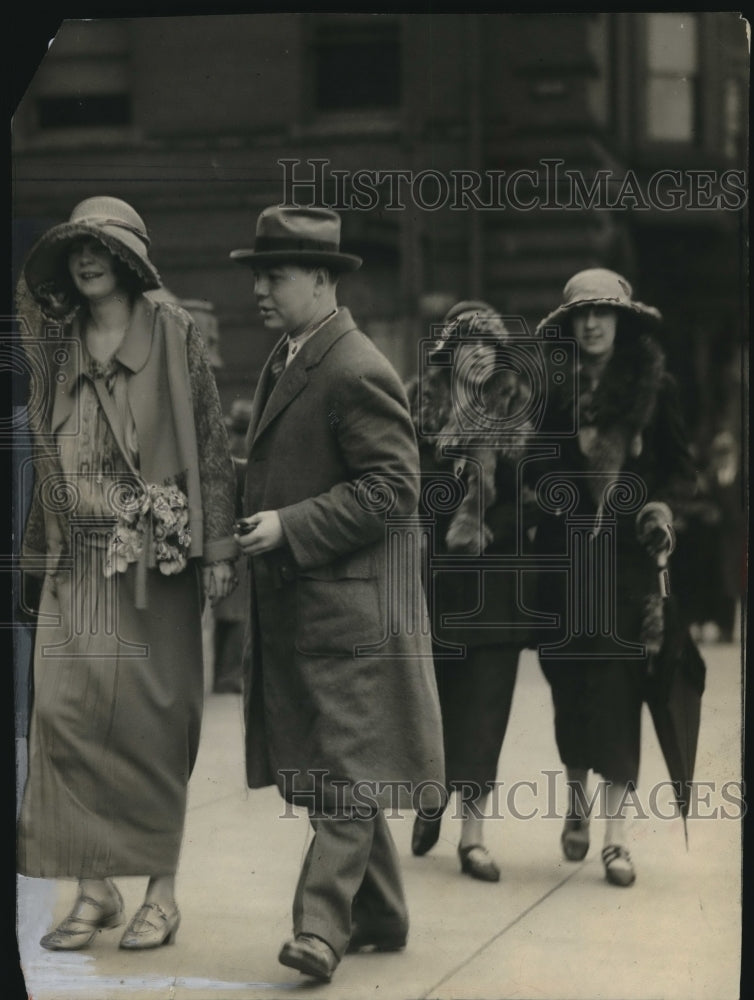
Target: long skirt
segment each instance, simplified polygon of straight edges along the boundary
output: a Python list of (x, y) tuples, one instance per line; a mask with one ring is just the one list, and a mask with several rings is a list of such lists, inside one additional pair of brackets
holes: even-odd
[(456, 790), (466, 801), (476, 801), (491, 790), (497, 774), (498, 763), (509, 718), (517, 674), (519, 650), (516, 646), (500, 645), (470, 646), (462, 662), (435, 658), (435, 668), (442, 715), (447, 791)]
[(135, 565), (109, 579), (104, 578), (101, 548), (89, 543), (74, 561), (74, 572), (48, 575), (44, 583), (35, 645), (33, 707), (30, 725), (28, 774), (19, 822), (18, 869), (24, 876), (92, 878), (138, 875), (166, 875), (176, 872), (184, 826), (188, 783), (198, 750), (203, 694), (203, 677), (199, 579), (195, 564), (171, 577), (149, 569), (147, 583), (148, 609), (136, 610), (134, 597)]
[(606, 780), (626, 784), (637, 782), (640, 758), (641, 718), (646, 660), (551, 661), (543, 664), (543, 671), (550, 685), (553, 699), (556, 742), (561, 760), (566, 767), (596, 771)]

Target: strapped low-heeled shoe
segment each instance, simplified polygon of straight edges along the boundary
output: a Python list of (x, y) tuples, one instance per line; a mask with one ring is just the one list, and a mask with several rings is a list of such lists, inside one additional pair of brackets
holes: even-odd
[(567, 860), (577, 862), (583, 860), (587, 853), (590, 845), (589, 830), (589, 820), (581, 817), (573, 817), (565, 819), (565, 824), (561, 836), (561, 844), (564, 856)]
[(168, 914), (159, 904), (152, 902), (145, 902), (131, 919), (121, 939), (119, 948), (129, 950), (139, 950), (159, 947), (165, 944), (173, 944), (180, 924), (180, 914), (176, 906), (172, 914)]
[(602, 857), (607, 881), (616, 886), (627, 887), (633, 884), (636, 878), (635, 870), (628, 851), (623, 845), (605, 845), (602, 851)]
[[(40, 943), (45, 949), (58, 951), (71, 950), (79, 950), (89, 945), (98, 931), (118, 927), (124, 921), (124, 907), (123, 900), (117, 888), (111, 881), (107, 880), (113, 899), (110, 905), (84, 894), (79, 895), (70, 914), (53, 931), (42, 937)], [(92, 919), (81, 915), (82, 904), (87, 904), (98, 910), (98, 915)]]
[(441, 827), (441, 815), (427, 818), (417, 815), (414, 822), (411, 844), (412, 853), (417, 856), (421, 856), (427, 853), (438, 841)]
[(458, 852), (462, 873), (467, 874), (476, 879), (489, 882), (498, 882), (500, 878), (500, 869), (482, 844), (473, 844), (466, 846), (458, 846)]

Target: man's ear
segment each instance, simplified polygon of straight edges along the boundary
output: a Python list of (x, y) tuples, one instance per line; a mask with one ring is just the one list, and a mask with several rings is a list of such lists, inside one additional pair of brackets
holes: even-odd
[(333, 284), (331, 273), (326, 266), (316, 267), (314, 273), (314, 287), (317, 294), (321, 294), (322, 292)]

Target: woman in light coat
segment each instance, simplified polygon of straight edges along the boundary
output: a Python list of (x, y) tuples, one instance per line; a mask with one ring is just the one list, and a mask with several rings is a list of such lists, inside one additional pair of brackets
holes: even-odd
[(28, 407), (35, 452), (35, 485), (24, 539), (23, 564), (26, 575), (41, 581), (34, 665), (34, 697), (30, 725), (28, 774), (19, 822), (18, 869), (24, 876), (78, 879), (78, 894), (70, 915), (40, 941), (49, 950), (86, 948), (98, 931), (124, 922), (123, 901), (112, 877), (144, 875), (149, 879), (145, 898), (120, 939), (122, 949), (150, 948), (174, 941), (180, 919), (174, 885), (185, 820), (187, 786), (197, 753), (203, 697), (201, 610), (204, 591), (214, 602), (233, 587), (233, 471), (217, 392), (201, 335), (188, 314), (171, 302), (152, 302), (144, 293), (162, 284), (148, 254), (148, 237), (143, 221), (128, 203), (101, 195), (77, 204), (68, 222), (51, 228), (30, 251), (19, 287), (19, 309), (27, 327), (26, 350), (36, 374)]

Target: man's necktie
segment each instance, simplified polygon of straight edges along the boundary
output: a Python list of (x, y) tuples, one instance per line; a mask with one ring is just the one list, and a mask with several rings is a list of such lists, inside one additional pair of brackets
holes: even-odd
[(267, 396), (269, 397), (277, 382), (285, 369), (288, 351), (288, 342), (286, 338), (274, 353), (271, 360), (268, 376)]

